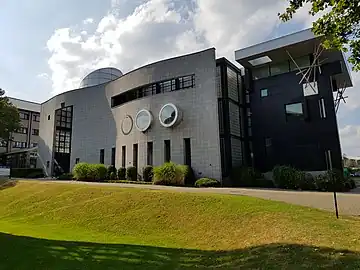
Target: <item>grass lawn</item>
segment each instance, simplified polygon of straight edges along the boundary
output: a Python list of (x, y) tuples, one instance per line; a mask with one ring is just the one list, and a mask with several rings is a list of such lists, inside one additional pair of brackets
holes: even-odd
[(187, 193), (139, 189), (50, 183), (31, 181), (20, 181), (15, 185), (0, 189), (0, 269), (172, 269), (360, 269), (360, 219), (346, 217), (336, 220), (331, 213), (309, 208), (242, 196)]

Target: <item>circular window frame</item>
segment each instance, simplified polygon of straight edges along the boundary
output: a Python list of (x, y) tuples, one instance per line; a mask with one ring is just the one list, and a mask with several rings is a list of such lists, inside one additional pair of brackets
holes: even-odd
[[(153, 117), (150, 111), (146, 109), (142, 109), (136, 114), (135, 121), (135, 126), (140, 132), (144, 132), (148, 130), (150, 127), (153, 121)], [(143, 112), (144, 112), (148, 115), (149, 119), (148, 123), (147, 124), (144, 128), (140, 128), (137, 123), (138, 116)]]
[[(163, 105), (159, 113), (159, 120), (162, 126), (168, 128), (172, 127), (176, 125), (179, 119), (179, 109), (172, 103), (168, 103), (164, 105)], [(168, 106), (172, 107), (175, 111), (175, 115), (174, 119), (171, 123), (167, 124), (164, 123), (161, 118), (162, 111)]]
[[(133, 128), (133, 124), (134, 125), (132, 117), (130, 115), (126, 115), (124, 119), (122, 121), (121, 126), (121, 130), (124, 135), (129, 135), (131, 132)], [(127, 118), (130, 119), (130, 124), (131, 124), (128, 132), (125, 132), (124, 129), (123, 124), (124, 126), (124, 122)]]

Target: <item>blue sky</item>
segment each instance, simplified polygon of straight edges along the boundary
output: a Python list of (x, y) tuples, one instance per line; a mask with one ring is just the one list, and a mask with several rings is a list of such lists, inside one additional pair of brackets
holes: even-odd
[[(218, 57), (224, 56), (233, 61), (235, 50), (265, 40), (309, 27), (313, 19), (304, 9), (289, 23), (280, 23), (276, 14), (284, 9), (287, 1), (279, 0), (225, 0), (221, 1), (215, 0), (91, 0), (62, 1), (48, 0), (3, 0), (0, 12), (0, 31), (2, 38), (0, 45), (0, 87), (7, 91), (7, 95), (23, 99), (41, 102), (55, 94), (76, 88), (83, 77), (93, 69), (108, 66), (115, 66), (124, 72), (153, 61), (210, 47), (216, 47)], [(353, 74), (355, 86), (346, 93), (349, 97), (348, 103), (341, 105), (338, 117), (343, 152), (350, 156), (360, 156), (360, 121), (358, 117), (360, 111), (359, 74)]]

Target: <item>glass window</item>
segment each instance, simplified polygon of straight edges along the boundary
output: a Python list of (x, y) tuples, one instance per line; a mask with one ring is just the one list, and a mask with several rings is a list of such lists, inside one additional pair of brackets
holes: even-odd
[(272, 76), (280, 74), (289, 72), (289, 64), (287, 60), (286, 62), (284, 62), (276, 64), (271, 64), (271, 76)]
[(184, 164), (190, 166), (191, 166), (191, 145), (190, 138), (184, 138)]
[(174, 125), (178, 119), (179, 115), (178, 108), (177, 110), (176, 106), (170, 103), (165, 105), (164, 105), (160, 111), (159, 116), (161, 124), (165, 127), (170, 127)]
[(38, 136), (39, 134), (39, 129), (33, 129), (33, 131), (32, 135)]
[(122, 167), (125, 168), (126, 166), (126, 146), (122, 146)]
[(132, 165), (137, 168), (138, 166), (138, 144), (134, 144), (133, 147), (133, 163)]
[(117, 148), (113, 147), (111, 153), (111, 165), (114, 166), (115, 166), (116, 154), (116, 149)]
[(270, 75), (269, 66), (267, 65), (265, 66), (253, 69), (253, 77), (255, 80), (257, 79), (266, 78), (264, 77), (269, 77)]
[(147, 110), (143, 109), (138, 112), (136, 116), (135, 123), (136, 127), (139, 131), (144, 132), (149, 128), (152, 122), (152, 117), (151, 113)]
[(302, 103), (294, 103), (292, 104), (287, 104), (285, 107), (286, 111), (286, 115), (302, 116), (303, 114), (303, 107)]
[(105, 155), (104, 149), (100, 149), (100, 164), (104, 164), (104, 153)]
[(268, 95), (268, 89), (261, 89), (261, 97), (267, 97)]
[(293, 60), (297, 63), (295, 64), (291, 59), (290, 62), (290, 69), (291, 71), (298, 70), (298, 67), (303, 68), (308, 68), (310, 65), (310, 56), (308, 55), (304, 56), (298, 58), (296, 58)]
[(171, 151), (170, 140), (165, 140), (164, 143), (164, 161), (166, 162), (170, 162), (171, 158)]
[(38, 114), (34, 114), (33, 117), (33, 121), (38, 122), (40, 122), (40, 115)]
[(153, 142), (148, 142), (147, 145), (147, 165), (148, 165), (152, 166), (153, 164)]

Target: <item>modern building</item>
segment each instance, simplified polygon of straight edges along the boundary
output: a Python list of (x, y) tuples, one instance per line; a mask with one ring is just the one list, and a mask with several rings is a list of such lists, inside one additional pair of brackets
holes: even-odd
[[(11, 134), (9, 140), (0, 142), (0, 154), (2, 153), (8, 155), (15, 153), (20, 153), (25, 151), (22, 150), (35, 148), (38, 146), (39, 138), (40, 122), (40, 118), (41, 104), (23, 100), (14, 98), (9, 98), (10, 102), (15, 106), (16, 106), (19, 112), (21, 124), (21, 128)], [(36, 156), (22, 155), (13, 155), (13, 166), (20, 167), (36, 167)]]
[(262, 171), (267, 171), (279, 164), (288, 164), (307, 171), (321, 171), (332, 167), (342, 169), (342, 159), (336, 113), (340, 98), (334, 98), (334, 94), (342, 95), (346, 87), (352, 87), (352, 82), (346, 60), (342, 52), (326, 50), (320, 45), (322, 37), (315, 37), (310, 29), (235, 51), (235, 60), (245, 68), (244, 86), (246, 90), (250, 95), (250, 106), (248, 110), (250, 139), (254, 160), (254, 166)]
[(97, 70), (85, 77), (78, 88), (58, 95), (41, 104), (38, 149), (42, 164), (49, 175), (70, 171), (76, 163), (81, 162), (112, 164), (118, 167), (136, 166), (139, 174), (145, 165), (160, 165), (167, 161), (190, 165), (197, 176), (205, 176), (223, 180), (225, 184), (232, 170), (237, 167), (252, 166), (264, 172), (271, 170), (275, 165), (285, 164), (309, 171), (323, 171), (331, 167), (341, 168), (341, 153), (336, 116), (337, 101), (334, 102), (333, 94), (342, 88), (353, 86), (342, 52), (323, 50), (320, 46), (321, 37), (315, 37), (309, 29), (300, 32), (236, 51), (235, 59), (242, 67), (233, 64), (225, 58), (216, 59), (214, 48), (153, 63), (124, 74), (118, 69), (108, 68)]

